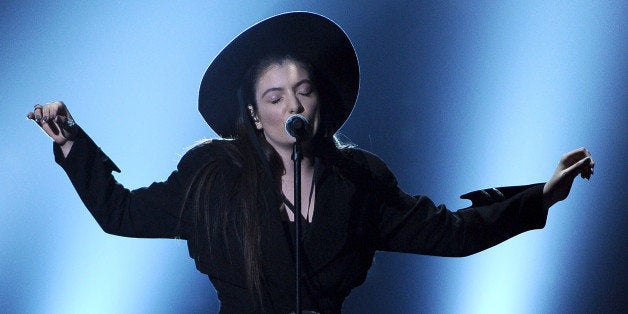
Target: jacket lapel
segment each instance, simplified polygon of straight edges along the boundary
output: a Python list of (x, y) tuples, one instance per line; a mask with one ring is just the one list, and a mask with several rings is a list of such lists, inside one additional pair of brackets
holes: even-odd
[(349, 203), (354, 194), (355, 188), (351, 183), (332, 171), (332, 167), (321, 171), (322, 175), (317, 181), (315, 210), (312, 224), (304, 240), (305, 260), (307, 269), (315, 273), (332, 261), (337, 254), (341, 251), (347, 240), (350, 212), (351, 207)]
[[(304, 237), (302, 263), (303, 270), (310, 272), (309, 276), (314, 275), (334, 259), (343, 248), (347, 240), (351, 207), (350, 203), (355, 191), (354, 185), (348, 180), (333, 171), (332, 167), (318, 166), (322, 168), (317, 171), (320, 175), (316, 181), (316, 200), (313, 221)], [(274, 198), (269, 200), (272, 204), (271, 208), (278, 208), (263, 213), (261, 229), (264, 272), (269, 289), (280, 291), (291, 291), (281, 289), (292, 289), (295, 284), (294, 270), (295, 264), (293, 248), (284, 227), (279, 209), (280, 201)]]

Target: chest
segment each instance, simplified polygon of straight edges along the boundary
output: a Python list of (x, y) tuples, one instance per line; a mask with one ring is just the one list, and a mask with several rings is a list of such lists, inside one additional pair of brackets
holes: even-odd
[[(312, 222), (314, 215), (316, 200), (316, 185), (314, 181), (314, 176), (312, 172), (307, 172), (302, 175), (300, 185), (300, 194), (298, 199), (300, 206), (301, 215), (308, 223)], [(291, 177), (285, 176), (282, 179), (282, 191), (284, 199), (280, 207), (280, 212), (283, 220), (294, 222), (295, 220), (295, 215), (297, 202), (297, 198), (295, 194), (295, 188), (294, 181)]]
[[(304, 262), (303, 269), (307, 271), (308, 282), (313, 285), (313, 291), (327, 291), (331, 286), (346, 292), (363, 281), (371, 264), (376, 245), (377, 231), (376, 200), (349, 181), (332, 173), (331, 175), (322, 175), (313, 187), (311, 178), (303, 180), (302, 197), (302, 207), (311, 221), (303, 238)], [(282, 295), (294, 287), (294, 275), (293, 242), (286, 230), (286, 214), (282, 214), (279, 210), (267, 210), (262, 213), (260, 224), (261, 267), (267, 286), (275, 296)], [(244, 273), (244, 263), (241, 244), (238, 240), (241, 236), (236, 228), (230, 230), (231, 236), (210, 239), (204, 251), (202, 247), (196, 262), (206, 262), (208, 267), (207, 272), (210, 276), (243, 285)], [(283, 189), (287, 199), (295, 199), (291, 188)], [(281, 201), (276, 199), (271, 208), (281, 208)]]

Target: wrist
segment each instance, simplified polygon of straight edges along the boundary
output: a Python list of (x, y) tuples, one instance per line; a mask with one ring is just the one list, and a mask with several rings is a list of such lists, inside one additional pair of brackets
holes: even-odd
[(551, 188), (548, 186), (550, 182), (546, 182), (544, 185), (543, 189), (542, 198), (543, 203), (546, 209), (548, 209), (560, 200), (553, 196), (555, 193), (550, 192)]
[(64, 144), (59, 145), (60, 148), (63, 154), (64, 158), (67, 158), (68, 154), (69, 154), (74, 143), (75, 142), (71, 140), (67, 140)]

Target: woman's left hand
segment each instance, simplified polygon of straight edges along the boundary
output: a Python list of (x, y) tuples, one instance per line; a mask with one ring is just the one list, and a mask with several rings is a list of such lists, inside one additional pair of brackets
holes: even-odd
[(543, 201), (547, 208), (548, 208), (557, 202), (566, 199), (569, 194), (571, 188), (574, 180), (579, 173), (582, 178), (590, 179), (590, 178), (593, 173), (595, 163), (594, 162), (589, 151), (584, 148), (580, 148), (563, 155), (555, 171), (550, 180), (545, 183), (543, 190)]

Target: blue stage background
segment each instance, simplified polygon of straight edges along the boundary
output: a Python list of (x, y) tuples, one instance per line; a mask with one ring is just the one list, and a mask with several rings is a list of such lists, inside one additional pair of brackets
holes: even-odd
[(379, 252), (365, 284), (353, 292), (343, 308), (348, 313), (530, 313), (626, 311), (627, 271), (626, 219), (627, 83), (626, 50), (628, 4), (624, 1), (548, 2), (544, 1), (421, 3), (398, 1), (365, 4), (360, 1), (335, 2), (236, 1), (5, 1), (0, 7), (0, 116), (6, 120), (0, 126), (0, 185), (4, 192), (0, 196), (0, 311), (8, 313), (174, 313), (217, 312), (216, 293), (207, 278), (196, 271), (184, 241), (122, 238), (104, 234), (87, 212), (62, 170), (54, 164), (50, 142), (25, 115), (35, 104), (62, 99), (85, 130), (124, 171), (115, 177), (131, 189), (165, 179), (188, 147), (201, 138), (215, 136), (196, 111), (198, 86), (208, 64), (226, 43), (251, 24), (269, 16), (292, 10), (314, 11), (332, 18), (346, 30), (356, 47), (361, 66), (361, 90), (355, 110), (341, 131), (344, 138), (382, 157), (397, 175), (401, 186), (411, 194), (425, 194), (453, 209), (469, 206), (457, 196), (478, 188), (539, 182), (549, 179), (562, 153), (585, 145), (594, 155), (597, 171), (590, 181), (577, 179), (569, 199), (551, 208), (546, 229), (526, 233), (499, 246), (467, 258), (444, 258)]

